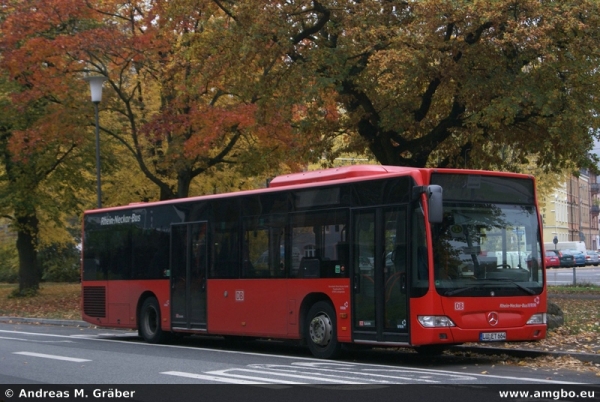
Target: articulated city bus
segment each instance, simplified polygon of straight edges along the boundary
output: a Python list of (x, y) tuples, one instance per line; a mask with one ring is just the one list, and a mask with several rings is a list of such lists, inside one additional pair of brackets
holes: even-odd
[(175, 333), (294, 340), (307, 345), (315, 357), (334, 358), (344, 345), (408, 346), (429, 354), (463, 342), (534, 341), (546, 337), (546, 292), (540, 216), (536, 202), (534, 178), (527, 175), (471, 170), (427, 169), (364, 165), (284, 175), (271, 180), (269, 188), (86, 211), (83, 222), (82, 281), (83, 294), (82, 311), (84, 321), (101, 326), (137, 329), (141, 337), (152, 344), (162, 342)]

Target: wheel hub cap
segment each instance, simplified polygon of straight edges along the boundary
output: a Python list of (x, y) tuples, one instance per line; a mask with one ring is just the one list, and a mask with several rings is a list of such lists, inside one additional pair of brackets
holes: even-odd
[(309, 328), (309, 334), (311, 339), (315, 344), (323, 346), (327, 345), (331, 339), (332, 331), (331, 322), (329, 318), (325, 315), (320, 315), (312, 319)]

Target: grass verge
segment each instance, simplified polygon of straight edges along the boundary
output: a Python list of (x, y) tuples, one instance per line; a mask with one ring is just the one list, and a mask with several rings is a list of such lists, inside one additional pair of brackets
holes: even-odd
[(550, 295), (550, 300), (559, 306), (564, 311), (565, 324), (561, 329), (564, 333), (574, 335), (582, 333), (595, 334), (600, 334), (600, 286), (595, 285), (588, 283), (581, 283), (576, 286), (572, 285), (554, 286), (547, 288)]
[(18, 285), (14, 284), (10, 284), (0, 283), (0, 316), (7, 316), (60, 319), (81, 319), (80, 305), (81, 287), (79, 283), (42, 283), (37, 295), (28, 297), (12, 297), (11, 295)]
[(580, 282), (576, 285), (568, 284), (570, 285), (548, 286), (548, 293), (553, 294), (575, 295), (579, 294), (584, 295), (595, 295), (600, 296), (600, 286), (596, 285), (592, 283), (583, 281), (584, 282)]

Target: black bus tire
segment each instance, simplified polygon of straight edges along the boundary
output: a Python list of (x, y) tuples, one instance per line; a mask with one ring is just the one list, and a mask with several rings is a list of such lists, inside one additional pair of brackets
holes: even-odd
[(154, 344), (162, 343), (166, 341), (167, 335), (161, 328), (161, 319), (160, 308), (157, 299), (153, 297), (149, 297), (143, 302), (140, 312), (138, 330), (139, 334), (146, 342)]
[(315, 357), (325, 359), (332, 359), (340, 355), (341, 348), (341, 344), (337, 339), (336, 317), (334, 308), (327, 302), (321, 301), (314, 304), (310, 309), (307, 315), (305, 331), (305, 335), (309, 349)]

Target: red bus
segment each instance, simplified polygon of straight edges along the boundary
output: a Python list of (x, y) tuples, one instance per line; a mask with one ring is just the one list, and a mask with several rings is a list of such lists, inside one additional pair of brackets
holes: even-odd
[(448, 346), (466, 342), (533, 341), (546, 337), (546, 292), (540, 216), (536, 202), (534, 177), (526, 175), (472, 170), (428, 169), (365, 165), (285, 175), (271, 180), (269, 188), (86, 211), (83, 220), (82, 277), (82, 314), (85, 321), (100, 326), (136, 329), (145, 341), (159, 344), (175, 333), (296, 340), (307, 345), (315, 357), (334, 358), (345, 343), (378, 346), (409, 346), (426, 353), (438, 353)]

